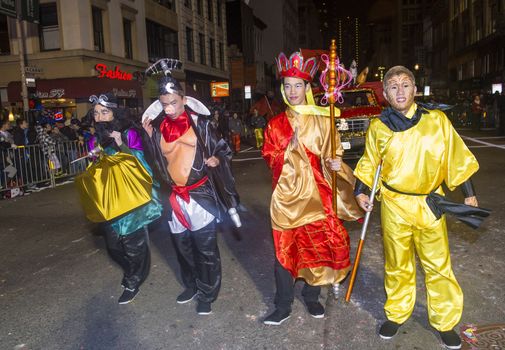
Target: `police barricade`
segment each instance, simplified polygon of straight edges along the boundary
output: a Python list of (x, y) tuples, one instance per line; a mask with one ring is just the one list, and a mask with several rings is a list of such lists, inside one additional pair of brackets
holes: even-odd
[(55, 187), (58, 179), (67, 179), (76, 175), (84, 171), (87, 164), (86, 160), (73, 163), (70, 162), (88, 153), (86, 144), (78, 141), (68, 141), (62, 142), (45, 149), (40, 145), (33, 145), (4, 149), (0, 151), (0, 197), (11, 198), (22, 195), (25, 192), (43, 186)]

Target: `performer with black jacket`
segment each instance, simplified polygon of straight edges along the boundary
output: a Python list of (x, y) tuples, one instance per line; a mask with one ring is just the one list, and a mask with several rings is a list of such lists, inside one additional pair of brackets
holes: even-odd
[[(185, 289), (177, 298), (178, 303), (183, 304), (197, 298), (197, 313), (201, 315), (211, 314), (211, 303), (217, 299), (221, 283), (221, 263), (216, 234), (216, 223), (223, 220), (224, 207), (222, 198), (218, 193), (220, 185), (226, 187), (225, 191), (234, 206), (238, 205), (238, 198), (229, 166), (232, 152), (227, 143), (217, 137), (208, 120), (198, 115), (186, 105), (188, 100), (197, 101), (186, 96), (179, 82), (171, 76), (166, 76), (159, 81), (159, 102), (163, 112), (149, 116), (144, 113), (143, 126), (150, 139), (149, 146), (163, 182), (171, 188), (167, 206), (169, 217), (168, 221), (181, 270), (181, 276)], [(216, 183), (216, 178), (224, 179), (221, 184)]]

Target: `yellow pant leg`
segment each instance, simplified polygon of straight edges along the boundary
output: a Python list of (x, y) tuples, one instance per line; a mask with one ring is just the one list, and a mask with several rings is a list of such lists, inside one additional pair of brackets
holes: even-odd
[(415, 250), (412, 226), (397, 215), (393, 208), (389, 207), (386, 200), (383, 200), (381, 207), (381, 221), (383, 229), (383, 234), (385, 265), (385, 272), (384, 281), (387, 298), (384, 308), (387, 318), (392, 321), (401, 324), (405, 322), (411, 315), (415, 306), (416, 294), (416, 283)]
[(463, 307), (463, 293), (452, 271), (445, 216), (444, 216), (431, 227), (427, 229), (420, 230), (414, 234), (414, 239), (417, 253), (425, 273), (425, 281), (427, 293), (427, 303), (428, 315), (430, 323), (434, 328), (440, 331), (445, 331), (453, 329), (459, 322), (461, 318)]
[(254, 129), (256, 140), (257, 148), (261, 148), (263, 145), (264, 140), (263, 135), (263, 129), (261, 128), (256, 128)]

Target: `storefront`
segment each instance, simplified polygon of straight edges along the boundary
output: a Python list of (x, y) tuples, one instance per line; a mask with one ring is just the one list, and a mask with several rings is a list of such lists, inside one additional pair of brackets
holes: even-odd
[[(94, 77), (68, 78), (54, 79), (40, 79), (36, 80), (35, 87), (29, 89), (29, 93), (32, 97), (31, 101), (36, 100), (39, 105), (35, 106), (31, 103), (30, 109), (43, 109), (62, 112), (66, 118), (81, 118), (86, 114), (90, 107), (89, 100), (89, 95), (111, 92), (118, 98), (120, 106), (128, 109), (133, 116), (140, 117), (143, 110), (143, 104), (142, 87), (139, 80), (135, 79), (132, 74), (125, 73), (120, 79), (116, 74), (117, 69), (107, 71), (110, 75), (105, 74)], [(22, 110), (21, 85), (19, 81), (9, 83), (7, 89), (8, 99), (12, 106)]]

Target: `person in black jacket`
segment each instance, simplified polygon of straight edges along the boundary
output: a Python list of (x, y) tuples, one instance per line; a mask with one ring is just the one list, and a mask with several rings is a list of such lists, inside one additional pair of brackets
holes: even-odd
[(177, 303), (183, 304), (197, 298), (197, 314), (202, 315), (211, 314), (211, 303), (217, 299), (221, 283), (221, 261), (217, 243), (216, 224), (223, 219), (223, 212), (217, 189), (217, 183), (210, 172), (218, 171), (225, 185), (234, 193), (234, 180), (229, 169), (229, 163), (232, 151), (223, 139), (217, 137), (208, 119), (198, 115), (186, 106), (187, 99), (179, 82), (170, 76), (161, 79), (159, 83), (159, 100), (163, 110), (154, 120), (144, 119), (143, 126), (149, 137), (150, 152), (164, 184), (171, 188), (167, 210), (169, 217), (168, 223), (171, 231), (185, 289), (176, 299)]

